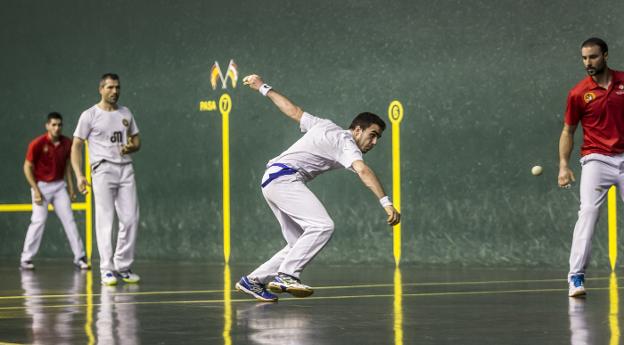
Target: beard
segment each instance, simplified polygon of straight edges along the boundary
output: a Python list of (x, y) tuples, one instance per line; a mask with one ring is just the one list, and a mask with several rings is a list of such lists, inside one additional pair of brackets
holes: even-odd
[(589, 76), (594, 76), (602, 74), (605, 70), (605, 65), (598, 67), (588, 67), (587, 66), (586, 71)]

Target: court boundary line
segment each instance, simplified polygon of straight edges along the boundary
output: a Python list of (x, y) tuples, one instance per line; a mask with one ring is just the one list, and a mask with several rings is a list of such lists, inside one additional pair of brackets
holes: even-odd
[[(525, 289), (503, 290), (473, 291), (437, 292), (413, 293), (405, 293), (401, 295), (403, 298), (410, 297), (414, 298), (423, 297), (467, 296), (506, 294), (549, 293), (558, 292), (567, 292), (568, 288), (558, 288), (554, 289)], [(222, 304), (226, 302), (223, 298), (213, 300), (190, 300), (168, 301), (146, 301), (124, 302), (96, 303), (90, 304), (94, 307), (104, 306), (130, 305), (163, 305), (168, 304), (172, 305), (197, 304)], [(290, 302), (295, 301), (351, 299), (376, 298), (394, 298), (396, 294), (372, 294), (354, 295), (332, 296), (317, 296), (302, 298), (291, 297), (281, 298), (280, 301), (285, 301)], [(87, 304), (64, 304), (62, 305), (41, 305), (36, 308), (48, 309), (59, 308), (82, 308), (87, 306)], [(0, 312), (4, 311), (25, 310), (32, 306), (13, 306), (11, 307), (0, 307)], [(249, 298), (243, 299), (232, 299), (228, 302), (235, 303), (263, 303)], [(601, 287), (597, 288), (587, 288), (588, 291), (607, 291), (611, 289), (610, 287)], [(616, 290), (624, 290), (624, 287), (620, 287)]]

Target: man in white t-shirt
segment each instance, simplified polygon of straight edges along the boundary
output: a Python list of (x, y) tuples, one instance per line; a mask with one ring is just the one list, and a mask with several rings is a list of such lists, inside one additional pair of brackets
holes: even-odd
[(345, 168), (357, 173), (364, 184), (375, 194), (387, 214), (387, 224), (396, 225), (400, 220), (400, 214), (394, 207), (375, 174), (363, 161), (362, 155), (374, 147), (385, 128), (385, 122), (378, 116), (368, 112), (357, 115), (348, 130), (344, 130), (329, 120), (316, 117), (304, 111), (284, 96), (274, 90), (257, 75), (251, 75), (244, 78), (245, 85), (267, 97), (287, 116), (300, 124), (301, 131), (306, 134), (279, 156), (269, 161), (261, 184), (263, 195), (279, 222), (287, 245), (266, 262), (236, 283), (237, 290), (244, 292), (261, 301), (277, 301), (276, 293), (287, 292), (297, 297), (307, 297), (313, 293), (313, 289), (300, 281), (299, 276), (308, 263), (316, 256), (329, 241), (334, 229), (334, 224), (321, 202), (307, 187), (306, 183), (321, 173), (334, 169)]
[[(94, 197), (95, 199), (96, 237), (100, 259), (101, 281), (103, 285), (117, 285), (117, 277), (128, 283), (138, 283), (141, 277), (131, 271), (139, 220), (139, 209), (131, 153), (138, 151), (141, 145), (138, 128), (133, 115), (128, 108), (117, 104), (120, 93), (120, 82), (117, 74), (107, 73), (101, 77), (99, 86), (100, 102), (83, 112), (80, 117), (74, 135), (71, 156), (72, 166), (76, 175), (78, 190), (84, 194), (88, 183), (82, 171), (82, 155), (84, 140), (88, 140)], [(116, 249), (112, 246), (113, 230), (113, 223), (115, 211), (119, 222)]]

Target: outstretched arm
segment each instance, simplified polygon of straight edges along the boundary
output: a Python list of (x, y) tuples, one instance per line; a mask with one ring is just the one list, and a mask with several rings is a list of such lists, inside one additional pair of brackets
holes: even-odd
[(373, 171), (361, 160), (357, 160), (353, 162), (352, 167), (366, 186), (372, 191), (382, 204), (388, 216), (387, 221), (388, 225), (397, 225), (400, 221), (400, 214), (389, 200), (379, 180)]
[(243, 80), (244, 85), (248, 85), (252, 90), (259, 91), (270, 99), (285, 115), (299, 123), (303, 114), (303, 110), (287, 98), (276, 91), (266, 84), (264, 82), (259, 75), (251, 74), (253, 75), (246, 76)]
[(559, 144), (559, 160), (560, 158), (558, 181), (559, 186), (565, 188), (569, 188), (570, 184), (576, 180), (572, 171), (569, 167), (569, 159), (573, 148), (574, 134), (577, 126), (567, 125), (569, 124), (565, 124), (561, 134)]

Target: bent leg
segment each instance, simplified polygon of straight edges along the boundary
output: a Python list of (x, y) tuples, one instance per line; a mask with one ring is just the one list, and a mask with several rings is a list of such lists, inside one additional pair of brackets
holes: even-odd
[(334, 231), (334, 224), (321, 202), (301, 181), (275, 181), (263, 190), (266, 196), (280, 212), (281, 216), (295, 223), (304, 231), (300, 234), (292, 234), (291, 228), (283, 229), (289, 232), (283, 234), (291, 247), (277, 271), (298, 278), (303, 270), (324, 247), (329, 241)]

